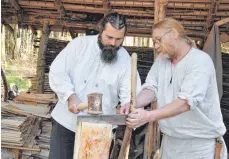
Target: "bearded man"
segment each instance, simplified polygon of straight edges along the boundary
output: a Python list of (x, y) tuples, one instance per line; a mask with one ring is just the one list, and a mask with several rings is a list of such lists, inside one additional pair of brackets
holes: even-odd
[[(120, 101), (121, 107), (125, 107), (125, 104), (130, 102), (131, 68), (131, 59), (127, 51), (122, 46), (123, 41), (127, 31), (127, 26), (125, 17), (115, 12), (110, 12), (99, 22), (99, 35), (93, 36), (85, 36), (79, 37), (70, 42), (59, 54), (53, 62), (50, 68), (49, 78), (50, 86), (57, 95), (58, 97), (58, 102), (52, 113), (53, 122), (53, 126), (51, 134), (50, 149), (49, 159), (72, 159), (73, 157), (74, 141), (75, 137), (77, 114), (86, 114), (87, 112), (78, 110), (77, 106), (82, 103), (87, 103), (87, 95), (91, 93), (98, 92), (103, 94), (102, 103), (103, 103), (102, 108), (104, 114), (116, 114), (116, 107)], [(141, 85), (139, 75), (138, 76), (137, 88), (139, 89)]]

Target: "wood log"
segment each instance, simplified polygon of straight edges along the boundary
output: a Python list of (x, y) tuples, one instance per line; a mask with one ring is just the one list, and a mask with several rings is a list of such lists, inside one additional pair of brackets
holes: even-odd
[(2, 68), (1, 69), (1, 87), (3, 98), (2, 97), (3, 101), (7, 101), (8, 97), (8, 85), (6, 77), (4, 72)]

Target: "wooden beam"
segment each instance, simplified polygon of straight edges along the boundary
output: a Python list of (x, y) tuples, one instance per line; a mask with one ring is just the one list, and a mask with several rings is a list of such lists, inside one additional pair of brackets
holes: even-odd
[(83, 0), (71, 0), (73, 1), (67, 0), (62, 0), (63, 3), (76, 4), (87, 4), (102, 5), (103, 4), (103, 0), (85, 0), (87, 1)]
[(203, 11), (189, 10), (181, 10), (167, 9), (167, 10), (166, 14), (170, 16), (175, 16), (173, 15), (179, 16), (177, 15), (190, 16), (207, 16), (208, 14), (208, 12), (207, 11)]
[(7, 23), (3, 23), (5, 26), (10, 32), (10, 33), (14, 34), (14, 29), (10, 26), (11, 25)]
[(225, 24), (229, 23), (229, 17), (227, 18), (225, 18), (221, 20), (216, 22), (217, 27), (218, 26), (221, 26)]
[[(127, 22), (130, 23), (130, 22), (135, 23), (148, 24), (152, 25), (154, 24), (154, 20), (152, 19), (127, 19)], [(190, 21), (182, 20), (180, 21), (182, 25), (187, 26), (201, 26), (205, 25), (205, 22), (201, 21)], [(172, 16), (171, 16), (172, 18), (174, 17)], [(177, 19), (178, 21), (180, 20), (178, 19)]]
[(11, 0), (12, 7), (13, 6), (14, 6), (15, 10), (20, 11), (21, 9), (21, 8), (17, 2), (16, 0)]
[(192, 2), (199, 3), (209, 3), (209, 0), (169, 0), (169, 2), (176, 2), (189, 3), (194, 3)]
[(186, 8), (199, 9), (204, 9), (209, 7), (210, 5), (206, 3), (192, 3), (194, 2), (190, 3), (183, 3), (184, 1), (180, 3), (178, 2), (172, 2), (169, 0), (168, 1), (168, 6), (166, 7), (175, 9), (179, 8), (182, 9), (180, 8), (188, 9)]
[(208, 14), (207, 19), (204, 26), (205, 37), (204, 39), (206, 40), (208, 35), (210, 32), (210, 30), (214, 22), (215, 12), (216, 14), (218, 3), (219, 5), (219, 0), (211, 0), (211, 4), (208, 6), (209, 10)]
[(47, 21), (46, 21), (43, 26), (42, 31), (42, 35), (40, 39), (40, 44), (38, 57), (37, 64), (37, 89), (38, 93), (44, 93), (45, 76), (45, 54), (44, 56), (47, 46), (47, 44), (50, 32), (49, 26), (49, 22)]
[(74, 39), (79, 35), (77, 33), (76, 35), (72, 28), (70, 28), (68, 29), (70, 34), (73, 40)]
[(107, 12), (111, 9), (111, 5), (109, 0), (103, 0), (103, 3), (104, 15), (105, 16)]
[(146, 8), (144, 7), (149, 8), (153, 8), (154, 6), (154, 5), (153, 1), (149, 2), (134, 1), (111, 1), (111, 5), (112, 7), (115, 6), (120, 6), (124, 7), (122, 6), (133, 7), (142, 7)]
[(55, 0), (55, 5), (59, 13), (60, 18), (62, 19), (62, 18), (65, 14), (65, 9), (61, 1), (62, 0)]
[(2, 149), (3, 148), (15, 149), (20, 150), (33, 151), (41, 151), (41, 149), (40, 148), (36, 148), (24, 147), (15, 146), (7, 145), (1, 145)]

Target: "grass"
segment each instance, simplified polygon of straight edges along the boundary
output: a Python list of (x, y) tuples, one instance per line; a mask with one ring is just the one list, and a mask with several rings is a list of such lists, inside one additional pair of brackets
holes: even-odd
[(23, 91), (28, 90), (29, 86), (29, 85), (28, 81), (20, 76), (16, 75), (15, 75), (10, 74), (6, 75), (6, 78), (9, 85), (14, 84), (18, 87), (19, 91)]

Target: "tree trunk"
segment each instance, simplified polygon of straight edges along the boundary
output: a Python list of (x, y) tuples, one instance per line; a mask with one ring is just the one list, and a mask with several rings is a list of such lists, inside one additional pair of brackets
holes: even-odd
[(6, 102), (8, 98), (7, 99), (8, 95), (8, 85), (5, 74), (2, 68), (1, 69), (1, 84), (3, 84), (3, 89), (1, 90), (5, 92), (2, 92), (2, 100)]
[(47, 47), (48, 37), (49, 39), (50, 30), (48, 24), (49, 23), (45, 23), (43, 26), (43, 33), (40, 40), (40, 44), (38, 57), (37, 64), (37, 77), (38, 81), (37, 84), (37, 89), (38, 93), (44, 93), (44, 89), (45, 75), (45, 54), (44, 56)]

